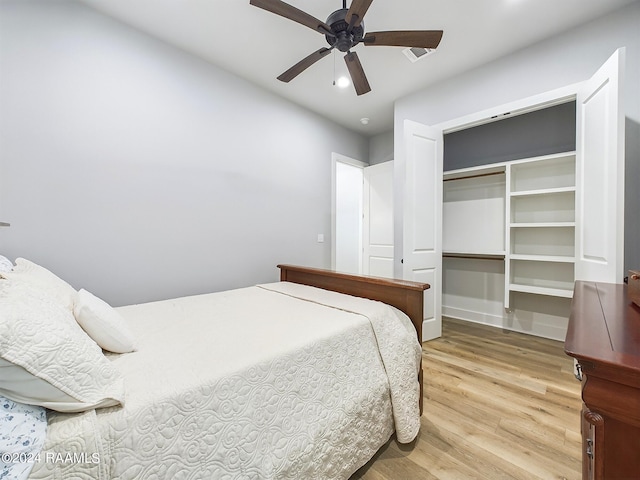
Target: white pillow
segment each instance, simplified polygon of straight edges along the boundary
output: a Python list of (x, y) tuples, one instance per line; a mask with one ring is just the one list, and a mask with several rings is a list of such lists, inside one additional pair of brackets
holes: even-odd
[(74, 314), (77, 321), (87, 334), (100, 346), (105, 350), (116, 353), (127, 353), (136, 350), (134, 336), (130, 330), (124, 318), (106, 302), (82, 288), (78, 293), (74, 310)]
[(0, 273), (6, 272), (10, 272), (13, 268), (14, 266), (12, 262), (7, 258), (1, 255), (0, 256)]
[(63, 280), (45, 268), (23, 258), (17, 258), (15, 266), (12, 271), (1, 274), (5, 279), (14, 279), (28, 282), (34, 285), (37, 289), (47, 293), (67, 309), (72, 310), (74, 305), (77, 294), (76, 290)]
[(103, 354), (99, 346), (89, 338), (76, 322), (71, 311), (63, 307), (50, 296), (34, 287), (30, 282), (12, 279), (0, 281), (0, 373), (0, 394), (18, 402), (41, 406), (63, 412), (74, 412), (121, 404), (124, 397), (124, 383), (121, 375)]

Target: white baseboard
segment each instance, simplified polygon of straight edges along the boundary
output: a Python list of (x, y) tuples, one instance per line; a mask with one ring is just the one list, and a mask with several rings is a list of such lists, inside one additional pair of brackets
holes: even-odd
[(441, 318), (440, 320), (434, 318), (423, 321), (422, 332), (422, 342), (428, 341), (442, 336), (442, 327)]
[(495, 327), (517, 332), (560, 341), (564, 341), (566, 334), (566, 325), (551, 325), (538, 322), (533, 322), (529, 328), (525, 328), (509, 317), (506, 313), (502, 316), (480, 312), (467, 310), (443, 305), (441, 315), (457, 319)]

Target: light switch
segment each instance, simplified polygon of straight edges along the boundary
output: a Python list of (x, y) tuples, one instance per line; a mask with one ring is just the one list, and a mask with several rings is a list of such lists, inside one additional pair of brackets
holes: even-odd
[(318, 234), (317, 237), (317, 242), (320, 243), (324, 243), (324, 234)]

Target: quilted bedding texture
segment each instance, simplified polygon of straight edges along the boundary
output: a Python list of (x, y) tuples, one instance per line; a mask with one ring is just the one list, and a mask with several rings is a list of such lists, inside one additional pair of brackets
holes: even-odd
[(383, 445), (395, 431), (400, 442), (409, 442), (417, 435), (420, 420), (418, 408), (419, 386), (417, 380), (421, 349), (409, 319), (397, 310), (384, 304), (281, 281), (273, 284), (118, 308), (139, 339), (139, 351), (109, 358), (125, 377), (125, 406), (94, 410), (79, 414), (50, 414), (47, 438), (41, 457), (31, 473), (30, 479), (304, 479), (347, 479)]

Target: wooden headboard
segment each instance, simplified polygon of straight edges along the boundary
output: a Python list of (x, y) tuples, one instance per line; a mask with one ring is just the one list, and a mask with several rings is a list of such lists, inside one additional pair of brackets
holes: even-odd
[[(422, 334), (424, 291), (430, 288), (429, 284), (400, 280), (347, 274), (328, 270), (280, 264), (278, 267), (281, 271), (280, 280), (307, 285), (351, 295), (380, 301), (393, 306), (404, 312), (411, 320), (416, 330), (418, 341), (422, 344)], [(419, 374), (420, 392), (420, 411), (422, 414), (422, 394), (423, 386), (421, 365)]]

